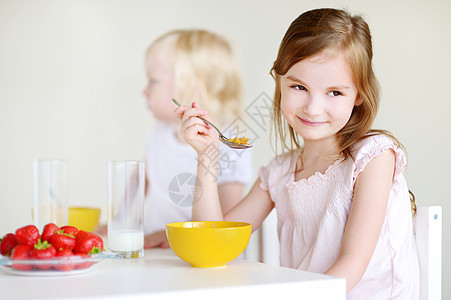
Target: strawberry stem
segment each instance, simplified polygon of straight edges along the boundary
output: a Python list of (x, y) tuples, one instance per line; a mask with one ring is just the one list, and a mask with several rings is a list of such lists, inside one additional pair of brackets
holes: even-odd
[(41, 239), (39, 238), (37, 243), (34, 246), (35, 249), (42, 250), (49, 248), (52, 245), (46, 241), (41, 241)]
[(96, 247), (94, 246), (88, 254), (96, 254), (101, 252), (101, 248), (100, 247)]
[(65, 233), (64, 230), (65, 229), (63, 229), (58, 231), (55, 233), (62, 235), (68, 236), (74, 238), (75, 238), (75, 236), (69, 233)]

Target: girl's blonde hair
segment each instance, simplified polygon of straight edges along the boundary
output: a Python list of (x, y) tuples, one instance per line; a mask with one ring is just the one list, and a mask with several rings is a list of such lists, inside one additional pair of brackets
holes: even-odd
[(242, 82), (238, 69), (230, 44), (223, 38), (213, 33), (203, 30), (176, 30), (167, 33), (156, 40), (149, 48), (148, 53), (158, 42), (170, 39), (174, 39), (172, 46), (172, 69), (174, 77), (175, 89), (175, 93), (181, 103), (189, 105), (193, 101), (198, 102), (201, 106), (207, 110), (211, 118), (220, 122), (231, 122), (241, 113), (242, 97)]

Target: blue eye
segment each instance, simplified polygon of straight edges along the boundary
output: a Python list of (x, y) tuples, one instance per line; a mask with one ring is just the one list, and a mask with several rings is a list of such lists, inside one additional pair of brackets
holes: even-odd
[(330, 96), (334, 96), (334, 97), (343, 95), (341, 92), (337, 91), (332, 91), (327, 94)]

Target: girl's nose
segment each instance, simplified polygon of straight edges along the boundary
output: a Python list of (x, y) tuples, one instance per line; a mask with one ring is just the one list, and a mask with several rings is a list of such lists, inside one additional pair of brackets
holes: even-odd
[(149, 95), (149, 87), (147, 84), (142, 92), (145, 97), (148, 97)]
[(315, 116), (320, 115), (323, 111), (323, 105), (322, 100), (321, 98), (317, 96), (311, 95), (308, 99), (304, 105), (303, 110), (304, 113), (311, 116)]

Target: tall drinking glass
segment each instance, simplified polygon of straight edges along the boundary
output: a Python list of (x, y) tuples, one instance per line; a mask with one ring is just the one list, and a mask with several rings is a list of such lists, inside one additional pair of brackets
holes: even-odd
[(108, 249), (113, 252), (121, 255), (126, 258), (142, 257), (144, 253), (144, 238), (143, 227), (144, 207), (145, 173), (144, 161), (110, 161), (107, 162), (108, 212)]
[(42, 230), (45, 225), (49, 223), (54, 223), (60, 227), (68, 224), (68, 182), (69, 162), (66, 160), (49, 160), (35, 159), (33, 162), (33, 178), (34, 194), (33, 217), (34, 223), (37, 228)]

